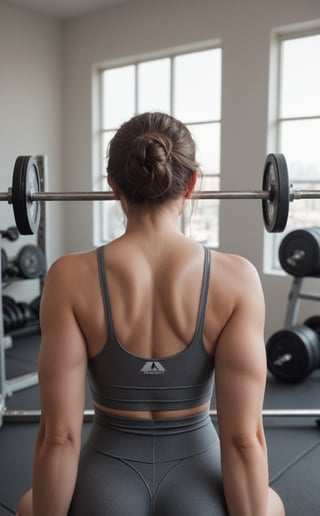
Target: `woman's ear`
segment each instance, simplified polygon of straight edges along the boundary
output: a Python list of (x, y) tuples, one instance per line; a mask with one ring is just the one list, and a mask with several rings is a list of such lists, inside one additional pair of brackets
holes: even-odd
[(193, 191), (196, 183), (197, 181), (198, 175), (197, 170), (194, 170), (190, 175), (188, 179), (188, 183), (187, 190), (185, 196), (186, 199), (190, 199), (192, 196)]
[(111, 178), (108, 174), (107, 179), (108, 184), (112, 190), (116, 200), (120, 200), (119, 189), (112, 178)]

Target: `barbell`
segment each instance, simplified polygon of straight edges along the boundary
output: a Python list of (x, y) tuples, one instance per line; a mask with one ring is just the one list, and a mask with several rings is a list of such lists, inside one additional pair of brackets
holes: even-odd
[[(82, 201), (86, 200), (97, 201), (114, 200), (113, 192), (94, 191), (88, 192), (45, 192), (40, 190), (40, 177), (37, 158), (33, 156), (19, 156), (16, 160), (13, 173), (12, 186), (7, 192), (0, 192), (0, 201), (5, 201), (12, 205), (16, 224), (19, 232), (24, 235), (37, 233), (40, 221), (40, 206), (42, 201)], [(297, 199), (310, 198), (320, 198), (320, 191), (312, 190), (297, 190), (290, 187), (286, 160), (283, 154), (268, 154), (265, 161), (263, 172), (262, 190), (246, 191), (209, 191), (195, 192), (194, 197), (200, 199), (262, 199), (262, 209), (265, 228), (269, 232), (281, 232), (285, 229), (287, 222), (290, 202)]]
[[(263, 409), (262, 414), (263, 418), (276, 418), (280, 417), (287, 418), (320, 418), (320, 409)], [(26, 422), (35, 423), (39, 422), (41, 415), (41, 410), (37, 409), (33, 410), (10, 410), (6, 409), (2, 416), (3, 422), (10, 423), (17, 423), (21, 422), (26, 423)], [(85, 409), (83, 415), (83, 422), (92, 422), (94, 418), (95, 413), (93, 409)], [(211, 418), (217, 417), (217, 409), (210, 409), (209, 414)], [(316, 424), (319, 425), (320, 419), (316, 419)]]

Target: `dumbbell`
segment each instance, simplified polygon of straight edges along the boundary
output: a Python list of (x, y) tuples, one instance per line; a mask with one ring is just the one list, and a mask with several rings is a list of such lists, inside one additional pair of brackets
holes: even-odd
[(36, 319), (35, 315), (29, 303), (24, 302), (20, 301), (21, 302), (17, 302), (18, 309), (19, 309), (24, 321), (24, 326), (29, 325), (27, 324), (36, 320)]
[(314, 316), (307, 319), (303, 324), (280, 330), (273, 334), (268, 341), (266, 345), (267, 361), (268, 369), (278, 380), (289, 383), (297, 383), (303, 380), (308, 376), (316, 369), (320, 367), (320, 343), (319, 339), (320, 333), (320, 316)]
[(24, 326), (24, 319), (22, 314), (14, 299), (9, 296), (5, 295), (6, 296), (2, 296), (2, 305), (3, 315), (4, 333), (8, 333), (14, 330), (19, 329)]
[(11, 296), (3, 295), (2, 298), (3, 316), (4, 332), (7, 333), (17, 330), (24, 327), (29, 323), (36, 320), (35, 316), (30, 305), (24, 302), (16, 302)]
[(0, 235), (1, 233), (2, 238), (6, 239), (10, 241), (14, 241), (18, 239), (19, 237), (19, 233), (16, 227), (14, 226), (12, 226), (5, 230), (0, 230)]
[(320, 274), (320, 227), (310, 227), (312, 228), (307, 228), (295, 230), (287, 234), (281, 242), (279, 248), (279, 261), (283, 269), (289, 274), (296, 277), (316, 276)]
[(45, 271), (46, 266), (44, 253), (39, 246), (33, 245), (24, 245), (20, 250), (16, 258), (8, 262), (6, 273), (9, 277), (16, 277), (29, 278), (31, 279), (40, 277)]
[(41, 299), (41, 295), (38, 295), (31, 301), (30, 305), (29, 305), (35, 319), (39, 321), (40, 305)]

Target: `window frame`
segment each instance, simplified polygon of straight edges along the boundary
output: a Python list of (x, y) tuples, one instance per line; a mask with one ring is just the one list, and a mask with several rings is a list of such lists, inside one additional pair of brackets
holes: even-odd
[[(93, 161), (95, 165), (93, 169), (93, 186), (95, 190), (99, 190), (103, 189), (103, 183), (106, 184), (105, 159), (106, 150), (103, 145), (104, 134), (115, 130), (118, 128), (107, 128), (103, 127), (103, 74), (105, 71), (127, 66), (134, 66), (135, 81), (135, 114), (138, 110), (138, 70), (139, 64), (167, 58), (170, 59), (170, 109), (169, 113), (174, 115), (174, 66), (175, 58), (185, 55), (210, 50), (220, 50), (222, 63), (222, 46), (220, 40), (215, 39), (201, 43), (179, 47), (158, 52), (151, 53), (115, 60), (98, 65), (95, 69), (95, 85), (94, 92), (96, 101), (95, 114), (95, 132), (93, 154)], [(220, 88), (220, 117), (208, 120), (199, 120), (190, 122), (184, 120), (184, 123), (192, 130), (193, 125), (219, 124), (219, 168), (217, 174), (209, 174), (203, 173), (203, 177), (217, 178), (220, 183), (221, 175), (221, 128), (222, 122), (221, 111), (222, 67), (221, 63)], [(103, 203), (94, 203), (93, 223), (94, 229), (94, 245), (98, 246), (111, 241), (103, 238), (104, 219), (103, 210)], [(181, 223), (182, 230), (184, 230), (184, 225), (188, 225), (188, 215), (186, 215), (185, 220), (182, 216)], [(218, 201), (215, 201), (217, 205), (218, 219), (220, 205)]]
[[(286, 41), (315, 36), (320, 36), (320, 25), (316, 24), (315, 26), (311, 27), (292, 30), (288, 28), (281, 31), (274, 31), (271, 46), (270, 66), (269, 89), (269, 118), (268, 147), (271, 152), (281, 152), (282, 145), (281, 138), (281, 124), (289, 122), (308, 120), (320, 120), (320, 111), (318, 115), (285, 117), (281, 116), (281, 82), (282, 78), (281, 74), (282, 64), (282, 44)], [(272, 234), (265, 232), (263, 257), (264, 267), (264, 273), (277, 276), (286, 276), (285, 272), (281, 267), (278, 257), (280, 243), (287, 233), (297, 228), (288, 225), (284, 232), (276, 234)], [(294, 179), (294, 186), (305, 183), (306, 179)], [(320, 183), (314, 179), (309, 182)], [(290, 179), (290, 169), (289, 171), (289, 181)]]

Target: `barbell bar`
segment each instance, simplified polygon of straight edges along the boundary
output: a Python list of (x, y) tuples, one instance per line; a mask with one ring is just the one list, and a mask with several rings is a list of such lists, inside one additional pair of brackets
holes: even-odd
[[(292, 417), (298, 418), (305, 417), (309, 417), (320, 418), (320, 409), (263, 409), (262, 414), (264, 418), (275, 417), (291, 418)], [(4, 423), (33, 422), (39, 422), (41, 414), (41, 410), (37, 409), (33, 410), (10, 410), (6, 409), (2, 416)], [(83, 422), (91, 422), (94, 418), (94, 409), (85, 409), (83, 415)], [(209, 414), (211, 418), (217, 417), (217, 409), (210, 409)]]
[[(112, 192), (93, 191), (89, 192), (45, 192), (40, 190), (40, 179), (37, 156), (19, 156), (16, 160), (13, 173), (12, 186), (7, 192), (0, 192), (0, 201), (5, 201), (12, 204), (17, 228), (21, 234), (35, 234), (39, 228), (41, 202), (54, 201), (106, 201), (115, 199)], [(289, 180), (286, 160), (283, 154), (268, 154), (265, 161), (263, 172), (262, 190), (238, 191), (203, 191), (194, 193), (194, 197), (198, 199), (255, 199), (262, 200), (262, 209), (265, 228), (269, 232), (281, 232), (286, 228), (289, 210), (289, 203), (296, 199), (311, 198), (320, 198), (320, 191), (304, 190), (298, 190), (289, 185)]]

